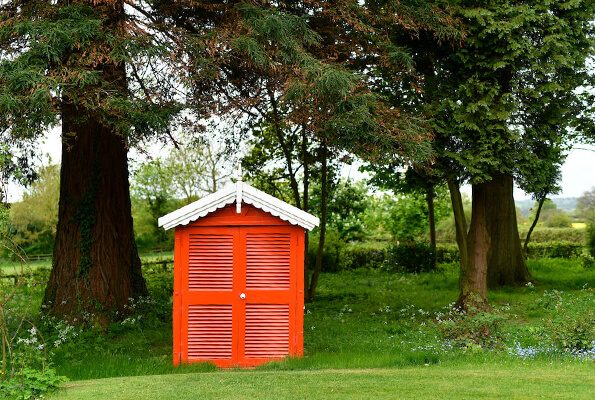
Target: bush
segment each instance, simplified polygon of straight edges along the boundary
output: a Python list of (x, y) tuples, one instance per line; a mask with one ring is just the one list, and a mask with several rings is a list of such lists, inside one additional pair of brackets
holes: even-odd
[[(567, 259), (574, 258), (581, 258), (583, 251), (583, 245), (579, 242), (568, 242), (561, 241), (557, 242), (537, 243), (529, 242), (528, 256), (532, 258), (563, 258)], [(459, 262), (459, 251), (457, 245), (453, 244), (441, 244), (437, 246), (437, 261), (440, 263)]]
[[(566, 228), (559, 228), (537, 227), (532, 233), (530, 243), (557, 242), (569, 242), (582, 243), (585, 241), (586, 233), (586, 229)], [(523, 242), (526, 237), (528, 228), (527, 228), (519, 232), (520, 237)]]
[(19, 379), (11, 379), (0, 382), (0, 393), (3, 399), (24, 399), (22, 400), (41, 398), (43, 394), (53, 391), (62, 383), (66, 381), (64, 377), (56, 375), (55, 370), (48, 368), (42, 371), (29, 368), (24, 368)]
[(412, 243), (399, 244), (392, 246), (387, 250), (385, 267), (391, 270), (413, 273), (426, 272), (433, 271), (436, 267), (435, 258), (435, 254), (430, 245), (425, 243), (421, 243), (411, 242)]
[(467, 312), (456, 309), (451, 309), (445, 314), (438, 313), (436, 317), (436, 321), (438, 329), (443, 338), (452, 346), (457, 348), (472, 349), (476, 348), (483, 349), (492, 349), (501, 347), (503, 338), (502, 327), (505, 318), (497, 312), (480, 311), (476, 309), (471, 309)]
[(450, 263), (459, 261), (459, 250), (457, 244), (441, 244), (437, 246), (436, 253), (437, 263)]
[(528, 256), (534, 258), (580, 258), (583, 251), (583, 246), (581, 242), (573, 242), (557, 241), (559, 242), (537, 243), (529, 243), (528, 252)]
[(564, 351), (576, 353), (591, 351), (595, 346), (595, 310), (593, 307), (593, 295), (591, 289), (587, 289), (586, 296), (566, 295), (556, 291), (544, 292), (544, 298), (551, 298), (555, 300), (551, 303), (556, 311), (554, 317), (547, 321), (547, 328), (550, 333), (552, 342), (555, 348)]
[(382, 266), (386, 259), (387, 255), (386, 249), (369, 248), (360, 246), (352, 246), (345, 249), (340, 261), (340, 265), (341, 269), (355, 269), (360, 267), (373, 269), (382, 267)]

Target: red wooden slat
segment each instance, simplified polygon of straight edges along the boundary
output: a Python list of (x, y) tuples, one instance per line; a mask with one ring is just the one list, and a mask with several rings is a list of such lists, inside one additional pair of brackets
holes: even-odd
[(245, 335), (245, 358), (274, 358), (287, 356), (289, 353), (289, 304), (246, 304)]
[(260, 233), (248, 233), (246, 236), (246, 287), (248, 290), (261, 289), (272, 289), (287, 290), (290, 286), (290, 271), (291, 265), (290, 242), (291, 237), (289, 233), (262, 234)]
[(232, 290), (233, 282), (233, 235), (199, 234), (189, 234), (188, 287), (191, 290)]
[(230, 304), (223, 305), (190, 305), (188, 313), (188, 359), (231, 359), (232, 355), (232, 308)]

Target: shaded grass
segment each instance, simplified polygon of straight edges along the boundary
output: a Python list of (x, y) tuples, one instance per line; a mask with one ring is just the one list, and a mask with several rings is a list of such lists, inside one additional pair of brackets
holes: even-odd
[[(318, 294), (314, 302), (307, 304), (304, 320), (305, 358), (267, 364), (257, 370), (321, 370), (328, 369), (409, 368), (417, 366), (434, 365), (472, 370), (507, 363), (510, 369), (540, 368), (548, 361), (579, 370), (590, 363), (573, 360), (569, 357), (541, 357), (526, 361), (503, 352), (479, 351), (442, 351), (443, 343), (432, 321), (434, 313), (442, 311), (457, 298), (458, 290), (458, 265), (454, 264), (443, 264), (438, 272), (416, 274), (395, 274), (380, 270), (355, 270), (321, 275)], [(56, 371), (74, 381), (87, 379), (142, 375), (193, 373), (213, 371), (214, 367), (208, 364), (197, 364), (176, 368), (171, 365), (172, 338), (171, 333), (171, 310), (172, 276), (168, 271), (146, 275), (149, 290), (155, 302), (147, 309), (138, 312), (143, 318), (135, 323), (127, 324), (115, 323), (105, 331), (95, 328), (81, 332), (79, 336), (55, 349), (53, 360)], [(512, 287), (490, 292), (490, 302), (498, 308), (509, 304), (505, 329), (510, 342), (536, 327), (543, 328), (543, 320), (557, 311), (537, 306), (538, 301), (545, 291), (555, 289), (581, 296), (585, 285), (591, 287), (595, 284), (595, 270), (584, 269), (576, 260), (529, 260), (529, 267), (535, 279), (534, 287)], [(42, 284), (32, 284), (20, 289), (16, 301), (19, 311), (36, 320), (44, 289)]]
[(595, 376), (590, 365), (573, 364), (567, 365), (534, 363), (530, 366), (502, 365), (453, 367), (436, 366), (396, 369), (358, 369), (271, 372), (259, 371), (226, 371), (198, 374), (144, 376), (75, 382), (67, 384), (63, 390), (53, 395), (50, 399), (125, 399), (130, 400), (143, 399), (306, 399), (359, 399), (366, 398), (389, 399), (412, 399), (429, 398), (452, 399), (470, 398), (489, 399), (569, 398), (578, 399), (590, 399), (595, 386)]
[[(394, 274), (378, 270), (356, 270), (322, 275), (316, 301), (307, 305), (304, 321), (305, 357), (267, 365), (261, 368), (277, 370), (343, 368), (388, 368), (437, 364), (446, 365), (467, 365), (477, 363), (493, 363), (503, 359), (515, 360), (504, 352), (442, 352), (442, 342), (432, 322), (433, 314), (443, 310), (457, 298), (458, 265), (446, 264), (440, 272), (417, 274)], [(159, 312), (160, 318), (124, 327), (115, 323), (104, 335), (89, 331), (72, 346), (66, 346), (56, 351), (55, 364), (58, 372), (74, 380), (121, 376), (176, 373), (191, 371), (208, 371), (211, 367), (207, 365), (195, 365), (177, 369), (171, 366), (171, 273), (147, 275), (148, 285), (160, 311), (153, 308), (151, 312)], [(595, 283), (595, 271), (585, 270), (576, 261), (558, 260), (532, 260), (529, 265), (537, 281), (535, 287), (504, 288), (490, 293), (490, 301), (495, 306), (509, 305), (510, 312), (505, 326), (511, 340), (543, 322), (550, 311), (534, 306), (545, 290), (555, 288), (580, 295), (580, 288)]]

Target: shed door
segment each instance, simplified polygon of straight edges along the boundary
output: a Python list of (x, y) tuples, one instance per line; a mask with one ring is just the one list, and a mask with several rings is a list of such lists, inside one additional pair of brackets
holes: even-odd
[(256, 365), (268, 360), (287, 356), (295, 346), (296, 274), (297, 237), (292, 227), (269, 227), (210, 228), (192, 228), (187, 239), (187, 267), (183, 274), (184, 289), (182, 296), (182, 359), (190, 362), (210, 360), (221, 366), (242, 365)]

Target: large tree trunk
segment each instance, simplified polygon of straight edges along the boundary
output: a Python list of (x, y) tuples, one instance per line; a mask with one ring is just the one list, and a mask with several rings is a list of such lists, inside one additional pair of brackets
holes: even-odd
[(465, 310), (476, 309), (484, 309), (488, 308), (487, 296), (487, 282), (488, 254), (491, 243), (487, 225), (487, 214), (488, 204), (490, 200), (488, 196), (488, 183), (481, 183), (472, 186), (472, 215), (468, 234), (466, 240), (467, 254), (466, 258), (461, 256), (460, 294), (457, 303), (457, 307)]
[[(148, 294), (141, 270), (141, 265), (134, 239), (128, 176), (127, 147), (123, 137), (118, 135), (92, 110), (76, 106), (68, 100), (69, 96), (65, 92), (62, 107), (62, 156), (60, 184), (59, 217), (53, 259), (53, 266), (43, 302), (46, 312), (78, 322), (86, 312), (94, 315), (97, 322), (104, 324), (114, 317), (117, 310), (121, 316), (129, 299)], [(123, 1), (94, 2), (96, 8), (105, 18), (105, 29), (119, 29), (124, 20)], [(126, 88), (125, 65), (106, 62), (95, 67), (102, 73), (102, 79), (125, 94)]]
[(511, 175), (503, 174), (492, 175), (492, 181), (484, 183), (487, 198), (486, 207), (486, 225), (491, 244), (488, 254), (488, 286), (492, 288), (507, 285), (523, 284), (529, 281), (530, 276), (523, 253), (517, 225), (516, 210), (513, 195), (513, 179)]
[(63, 139), (60, 184), (59, 219), (53, 258), (53, 266), (44, 299), (46, 310), (51, 314), (66, 317), (77, 318), (85, 311), (98, 315), (102, 321), (107, 321), (114, 311), (122, 312), (129, 299), (148, 294), (141, 272), (141, 263), (134, 240), (128, 177), (127, 150), (123, 138), (91, 117), (78, 120), (80, 114), (71, 106), (65, 106), (62, 119)]

